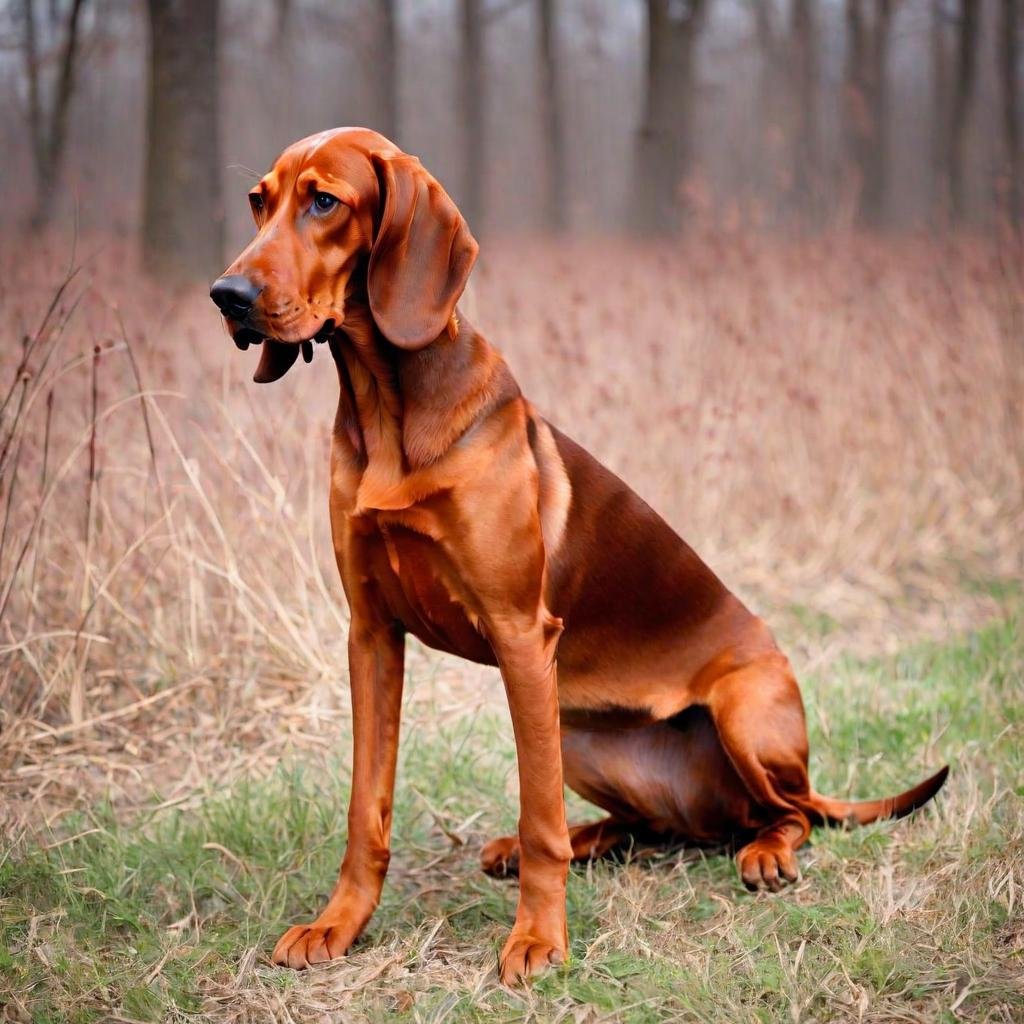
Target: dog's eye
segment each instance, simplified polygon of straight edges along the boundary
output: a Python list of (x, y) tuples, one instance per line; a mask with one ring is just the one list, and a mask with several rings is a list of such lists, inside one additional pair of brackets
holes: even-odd
[(251, 208), (254, 214), (259, 214), (264, 210), (265, 202), (261, 193), (250, 193), (248, 198), (250, 203)]
[(330, 194), (322, 192), (316, 192), (314, 196), (312, 207), (314, 211), (319, 214), (325, 214), (330, 212), (335, 209), (339, 202), (339, 200)]

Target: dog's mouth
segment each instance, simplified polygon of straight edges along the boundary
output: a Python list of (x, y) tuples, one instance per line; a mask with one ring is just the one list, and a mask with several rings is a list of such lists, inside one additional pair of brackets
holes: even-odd
[(251, 345), (260, 345), (267, 337), (254, 329), (246, 327), (238, 327), (232, 334), (232, 338), (237, 348), (242, 351), (246, 351)]
[(236, 326), (236, 322), (231, 322), (232, 332), (232, 338), (237, 348), (242, 351), (246, 351), (250, 346), (259, 346), (265, 341), (272, 344), (286, 346), (296, 345), (300, 346), (303, 357), (307, 363), (311, 361), (313, 343), (321, 344), (329, 340), (335, 329), (335, 322), (334, 318), (328, 318), (309, 339), (285, 340), (243, 324)]

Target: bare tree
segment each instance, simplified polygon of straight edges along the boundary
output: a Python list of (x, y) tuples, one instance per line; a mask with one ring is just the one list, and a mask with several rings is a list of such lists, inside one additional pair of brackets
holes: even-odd
[(652, 233), (671, 232), (680, 226), (682, 214), (680, 190), (692, 166), (692, 124), (695, 107), (696, 81), (696, 44), (706, 19), (710, 0), (647, 0), (647, 48), (645, 105), (637, 152), (637, 205), (640, 227)]
[(291, 33), (293, 7), (292, 0), (274, 0), (274, 34), (276, 40), (287, 39)]
[(378, 77), (377, 90), (380, 106), (377, 129), (395, 142), (399, 129), (398, 54), (398, 34), (396, 5), (395, 0), (377, 0), (378, 36), (376, 68)]
[(790, 174), (786, 159), (784, 126), (788, 118), (786, 60), (786, 49), (779, 37), (779, 31), (775, 21), (773, 0), (751, 0), (750, 9), (753, 15), (753, 24), (758, 53), (757, 120), (757, 145), (751, 147), (747, 157), (753, 168), (752, 179), (763, 188), (768, 183), (774, 196), (788, 189), (787, 180)]
[(1018, 83), (1018, 49), (1019, 7), (1018, 0), (1003, 0), (1000, 30), (1000, 71), (1007, 177), (1006, 210), (1015, 228), (1019, 227), (1022, 215), (1022, 178)]
[(966, 214), (967, 197), (964, 166), (967, 126), (976, 77), (976, 56), (978, 29), (978, 14), (976, 0), (961, 0), (958, 34), (956, 75), (947, 143), (947, 170), (951, 216), (956, 221), (962, 221)]
[(463, 175), (459, 203), (472, 229), (479, 231), (483, 211), (484, 177), (486, 165), (486, 139), (484, 119), (483, 31), (485, 15), (482, 0), (462, 0), (461, 9), (462, 58), (460, 64), (460, 81), (461, 109), (464, 122), (464, 152)]
[(792, 135), (793, 170), (792, 181), (795, 199), (802, 214), (813, 217), (816, 212), (814, 199), (818, 183), (818, 160), (817, 103), (819, 91), (817, 58), (818, 50), (817, 28), (814, 11), (815, 5), (809, 0), (792, 0), (790, 15), (791, 57), (789, 62), (790, 76), (790, 93), (794, 123)]
[(281, 149), (295, 138), (291, 123), (296, 88), (296, 66), (299, 42), (296, 31), (300, 13), (293, 0), (273, 0), (272, 18), (267, 19), (267, 33), (263, 43), (265, 53), (261, 63), (264, 70), (262, 85), (265, 90), (259, 99), (264, 111), (263, 122), (265, 126), (267, 150)]
[(889, 146), (888, 55), (894, 0), (875, 0), (873, 14), (867, 13), (861, 0), (846, 0), (847, 46), (845, 80), (845, 130), (847, 158), (854, 174), (857, 194), (857, 219), (864, 223), (878, 225), (884, 220), (888, 180)]
[(147, 0), (150, 32), (149, 94), (143, 240), (144, 261), (148, 271), (177, 276), (210, 276), (222, 269), (223, 214), (219, 125), (218, 20), (219, 0)]
[(74, 77), (79, 48), (81, 14), (85, 5), (84, 0), (72, 0), (63, 15), (59, 6), (51, 0), (49, 14), (50, 26), (59, 31), (63, 20), (63, 42), (59, 46), (59, 57), (55, 83), (48, 101), (45, 93), (42, 69), (44, 60), (39, 43), (36, 4), (31, 0), (22, 0), (21, 10), (23, 25), (22, 44), (28, 95), (28, 124), (30, 133), (36, 193), (30, 221), (35, 228), (45, 225), (51, 219), (65, 154), (69, 113), (74, 90)]
[(942, 210), (946, 205), (947, 191), (946, 170), (946, 153), (950, 103), (949, 74), (945, 23), (947, 19), (942, 3), (936, 0), (931, 9), (931, 80), (930, 84), (932, 109), (931, 126), (932, 204), (935, 210)]
[(564, 134), (560, 77), (558, 71), (557, 23), (554, 0), (538, 0), (538, 42), (540, 62), (540, 98), (546, 159), (547, 184), (544, 203), (544, 223), (555, 233), (565, 229), (568, 223)]
[[(753, 23), (758, 46), (762, 77), (761, 84), (774, 79), (773, 73), (778, 65), (776, 30), (773, 21), (773, 0), (751, 0), (750, 9), (753, 15)], [(759, 98), (763, 101), (770, 97), (763, 93)]]

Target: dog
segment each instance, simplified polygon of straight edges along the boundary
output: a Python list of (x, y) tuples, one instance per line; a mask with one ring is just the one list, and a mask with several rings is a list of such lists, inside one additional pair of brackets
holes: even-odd
[[(287, 148), (249, 194), (257, 234), (210, 289), (237, 347), (261, 346), (256, 382), (276, 381), (316, 344), (327, 344), (337, 370), (340, 397), (332, 435), (329, 508), (334, 550), (350, 612), (348, 647), (354, 755), (347, 847), (333, 893), (315, 921), (288, 929), (273, 950), (273, 962), (298, 969), (342, 956), (362, 932), (379, 901), (388, 864), (406, 632), (437, 649), (500, 668), (516, 741), (521, 813), (517, 836), (494, 839), (482, 850), (482, 868), (493, 875), (519, 874), (516, 919), (498, 960), (502, 983), (519, 983), (568, 957), (565, 883), (570, 862), (599, 857), (635, 837), (706, 844), (738, 842), (738, 871), (747, 888), (776, 890), (799, 876), (795, 853), (816, 823), (866, 822), (907, 814), (936, 795), (949, 768), (895, 797), (853, 803), (819, 795), (810, 786), (804, 709), (796, 679), (767, 626), (738, 600), (677, 534), (623, 482), (541, 416), (522, 394), (503, 358), (457, 310), (479, 247), (452, 199), (418, 161), (372, 130), (342, 127), (303, 139)], [(608, 813), (597, 823), (567, 827), (563, 783)]]

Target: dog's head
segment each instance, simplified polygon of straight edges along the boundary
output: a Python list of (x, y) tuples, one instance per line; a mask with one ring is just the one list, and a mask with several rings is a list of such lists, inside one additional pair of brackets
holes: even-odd
[(342, 128), (312, 136), (288, 147), (248, 195), (258, 234), (213, 285), (210, 292), (239, 348), (262, 343), (265, 349), (254, 378), (261, 383), (279, 379), (296, 360), (303, 342), (323, 341), (346, 321), (346, 303), (365, 302), (383, 337), (399, 348), (413, 350), (431, 343), (447, 328), (476, 258), (478, 246), (452, 199), (415, 158), (404, 153), (382, 136), (366, 129)]

